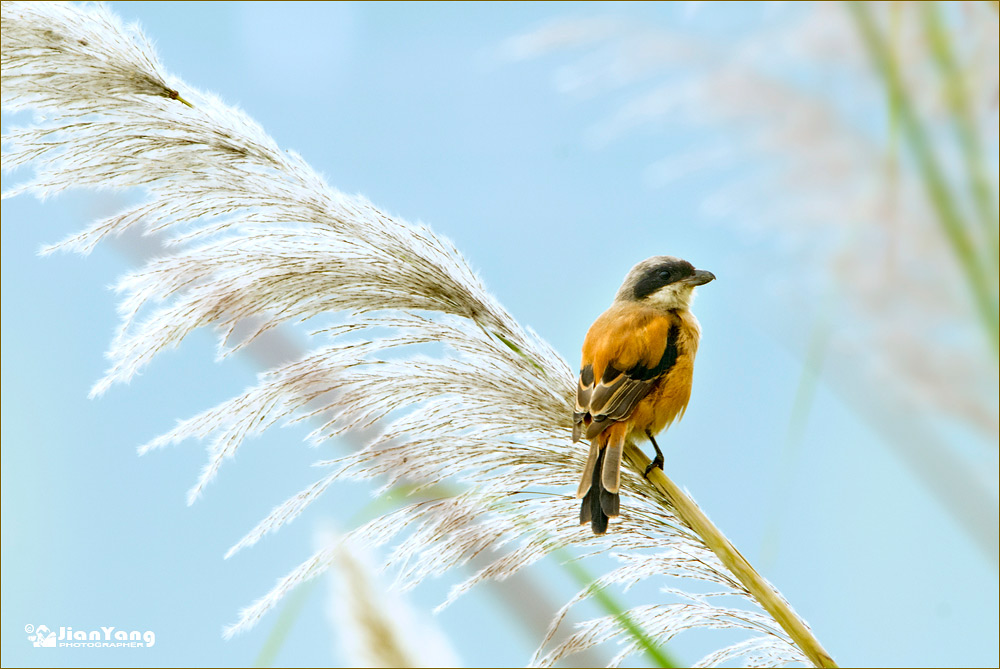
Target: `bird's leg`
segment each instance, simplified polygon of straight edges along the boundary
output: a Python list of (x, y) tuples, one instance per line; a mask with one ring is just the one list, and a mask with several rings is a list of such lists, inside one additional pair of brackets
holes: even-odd
[(654, 438), (651, 432), (647, 429), (646, 435), (655, 449), (656, 455), (652, 462), (647, 466), (643, 477), (647, 477), (650, 471), (655, 468), (659, 468), (662, 472), (663, 469), (664, 459), (663, 455)]

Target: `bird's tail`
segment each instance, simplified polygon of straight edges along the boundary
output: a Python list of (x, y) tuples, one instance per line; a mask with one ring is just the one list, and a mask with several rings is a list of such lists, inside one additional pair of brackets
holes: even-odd
[(616, 424), (606, 430), (592, 441), (589, 455), (576, 497), (582, 497), (580, 516), (580, 525), (590, 522), (593, 532), (598, 535), (606, 534), (609, 518), (619, 516), (619, 493), (621, 460), (624, 443), (624, 424)]

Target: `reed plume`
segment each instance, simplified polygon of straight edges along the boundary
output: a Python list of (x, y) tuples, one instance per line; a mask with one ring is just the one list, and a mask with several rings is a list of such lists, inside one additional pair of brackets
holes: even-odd
[[(585, 456), (570, 440), (575, 378), (570, 366), (534, 332), (520, 325), (493, 297), (453, 244), (426, 228), (388, 215), (366, 200), (333, 190), (298, 154), (283, 150), (247, 115), (169, 75), (138, 28), (125, 25), (103, 6), (4, 2), (3, 9), (2, 101), (5, 110), (36, 110), (39, 120), (4, 135), (3, 169), (33, 166), (35, 177), (3, 193), (5, 198), (28, 192), (42, 198), (70, 188), (141, 189), (147, 198), (48, 248), (86, 254), (107, 237), (135, 227), (167, 234), (174, 254), (154, 259), (119, 281), (121, 324), (109, 350), (110, 368), (91, 390), (95, 396), (133, 377), (158, 354), (205, 326), (218, 333), (219, 357), (228, 355), (272, 328), (336, 312), (338, 323), (312, 334), (317, 346), (299, 359), (261, 374), (256, 386), (183, 422), (139, 449), (143, 453), (192, 438), (208, 442), (209, 460), (188, 498), (193, 503), (248, 437), (282, 422), (320, 420), (309, 439), (318, 442), (375, 425), (376, 433), (363, 449), (317, 465), (327, 470), (314, 484), (280, 505), (231, 549), (229, 556), (290, 522), (331, 487), (347, 479), (378, 480), (384, 490), (401, 485), (418, 490), (443, 482), (455, 483), (458, 494), (409, 504), (350, 531), (348, 541), (377, 546), (391, 544), (388, 560), (402, 589), (489, 555), (487, 566), (454, 587), (445, 605), (484, 579), (502, 579), (566, 547), (583, 556), (610, 550), (620, 565), (566, 604), (532, 661), (539, 666), (616, 638), (625, 639), (615, 664), (647, 644), (659, 645), (691, 628), (740, 629), (748, 638), (706, 656), (706, 666), (742, 657), (750, 665), (833, 663), (800, 620), (763, 578), (748, 578), (739, 555), (681, 491), (660, 474), (646, 482), (635, 448), (621, 486), (630, 499), (611, 535), (596, 537), (576, 524), (574, 485)], [(548, 644), (568, 608), (604, 587), (644, 583), (652, 602), (587, 624), (562, 643)], [(339, 546), (326, 546), (307, 559), (227, 628), (227, 636), (250, 628), (291, 589), (331, 568), (341, 557)], [(651, 587), (676, 578), (710, 583), (713, 593), (701, 595)]]

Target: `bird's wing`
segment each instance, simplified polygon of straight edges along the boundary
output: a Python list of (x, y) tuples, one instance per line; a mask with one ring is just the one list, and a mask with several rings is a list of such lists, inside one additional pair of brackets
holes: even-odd
[[(636, 406), (652, 389), (659, 378), (670, 371), (677, 359), (680, 325), (674, 318), (659, 314), (642, 318), (616, 315), (598, 320), (592, 328), (584, 345), (584, 363), (580, 375), (574, 419), (574, 440), (584, 436), (588, 439), (593, 439), (612, 423), (628, 418)], [(596, 379), (597, 371), (602, 375)]]

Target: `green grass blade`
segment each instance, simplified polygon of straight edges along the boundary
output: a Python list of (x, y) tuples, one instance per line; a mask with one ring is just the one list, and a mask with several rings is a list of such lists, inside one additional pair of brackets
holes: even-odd
[(254, 662), (253, 667), (269, 667), (273, 666), (292, 629), (304, 610), (309, 597), (319, 582), (315, 580), (305, 584), (289, 593), (285, 604)]
[(934, 59), (944, 83), (946, 96), (959, 145), (963, 158), (971, 196), (982, 227), (984, 250), (988, 255), (995, 278), (1000, 268), (1000, 243), (998, 239), (998, 213), (995, 199), (996, 195), (987, 176), (981, 141), (976, 127), (966, 79), (956, 59), (949, 34), (945, 26), (945, 21), (937, 2), (925, 2), (920, 5), (922, 19)]
[(873, 18), (869, 6), (862, 2), (849, 2), (848, 6), (871, 57), (888, 90), (890, 104), (896, 108), (903, 135), (915, 160), (928, 196), (937, 216), (938, 221), (968, 283), (975, 308), (990, 341), (990, 345), (995, 356), (1000, 354), (1000, 318), (996, 293), (992, 290), (996, 273), (985, 269), (977, 253), (976, 246), (967, 226), (956, 206), (950, 189), (931, 147), (929, 137), (911, 102), (900, 77), (896, 61)]
[(555, 550), (552, 555), (564, 559), (563, 565), (568, 573), (582, 586), (590, 588), (591, 598), (619, 623), (641, 646), (648, 657), (656, 667), (668, 668), (682, 666), (676, 663), (656, 642), (647, 635), (641, 627), (632, 620), (628, 613), (607, 590), (595, 585), (595, 580), (577, 560), (570, 559), (564, 550)]

